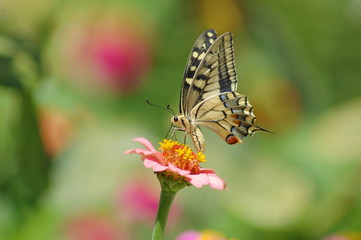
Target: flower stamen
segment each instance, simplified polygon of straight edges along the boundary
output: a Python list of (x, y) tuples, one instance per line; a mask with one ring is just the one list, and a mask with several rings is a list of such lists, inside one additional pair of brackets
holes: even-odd
[(182, 144), (176, 141), (164, 139), (163, 142), (160, 142), (160, 148), (158, 148), (162, 151), (163, 155), (167, 162), (172, 164), (183, 170), (195, 171), (199, 167), (199, 163), (204, 162), (206, 162), (205, 156), (202, 152), (194, 153), (191, 148), (187, 145)]

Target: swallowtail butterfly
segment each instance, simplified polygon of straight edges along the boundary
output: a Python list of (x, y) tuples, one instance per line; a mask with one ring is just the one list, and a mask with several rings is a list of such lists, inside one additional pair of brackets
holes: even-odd
[(256, 116), (253, 113), (253, 108), (249, 101), (247, 96), (235, 92), (237, 85), (237, 78), (234, 60), (233, 40), (232, 33), (228, 32), (218, 37), (214, 29), (210, 29), (201, 34), (196, 41), (193, 47), (188, 60), (184, 74), (181, 91), (180, 100), (180, 114), (171, 118), (175, 130), (184, 131), (190, 135), (197, 151), (204, 151), (205, 146), (204, 142), (204, 138), (199, 126), (206, 126), (215, 132), (229, 144), (234, 144), (242, 142), (242, 138), (253, 134), (257, 131), (268, 131), (255, 125)]

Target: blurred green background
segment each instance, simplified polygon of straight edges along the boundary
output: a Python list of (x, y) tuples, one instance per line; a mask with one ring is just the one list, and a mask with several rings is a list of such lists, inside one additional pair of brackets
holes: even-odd
[(247, 239), (322, 239), (326, 240), (361, 239), (361, 44), (361, 2), (357, 0), (330, 1), (248, 0), (180, 0), (170, 1), (128, 0), (116, 1), (0, 0), (0, 239), (23, 240), (75, 240), (150, 239), (159, 193), (158, 181), (149, 169), (145, 169), (137, 156), (124, 155), (123, 151), (141, 146), (131, 140), (136, 137), (146, 137), (155, 144), (163, 139), (169, 126), (170, 114), (145, 104), (146, 99), (163, 106), (169, 105), (177, 111), (181, 83), (187, 57), (196, 38), (206, 29), (213, 28), (220, 34), (230, 31), (234, 34), (236, 63), (239, 81), (238, 92), (249, 96), (260, 125), (276, 134), (257, 134), (240, 145), (230, 146), (210, 130), (204, 129), (207, 145), (205, 167), (212, 168), (228, 183), (228, 191), (215, 191), (208, 187), (198, 189), (190, 187), (177, 194), (165, 239), (176, 239), (179, 234), (189, 230), (218, 232), (228, 238)]

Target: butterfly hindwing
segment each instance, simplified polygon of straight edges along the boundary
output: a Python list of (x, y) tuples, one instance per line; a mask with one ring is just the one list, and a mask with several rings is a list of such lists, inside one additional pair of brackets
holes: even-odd
[(242, 138), (253, 134), (257, 131), (263, 131), (265, 130), (255, 125), (254, 126), (256, 118), (253, 113), (253, 107), (249, 102), (247, 96), (232, 92), (228, 92), (219, 94), (200, 103), (192, 110), (191, 116), (196, 120), (196, 124), (205, 126), (216, 132), (219, 135), (229, 144), (234, 144), (240, 142)]

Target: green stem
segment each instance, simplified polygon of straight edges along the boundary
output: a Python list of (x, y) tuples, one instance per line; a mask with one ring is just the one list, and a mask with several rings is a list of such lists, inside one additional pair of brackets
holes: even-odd
[(159, 205), (155, 224), (153, 231), (152, 238), (152, 240), (162, 240), (163, 238), (164, 233), (168, 216), (172, 203), (176, 194), (176, 192), (169, 191), (165, 191), (162, 189), (160, 197)]

